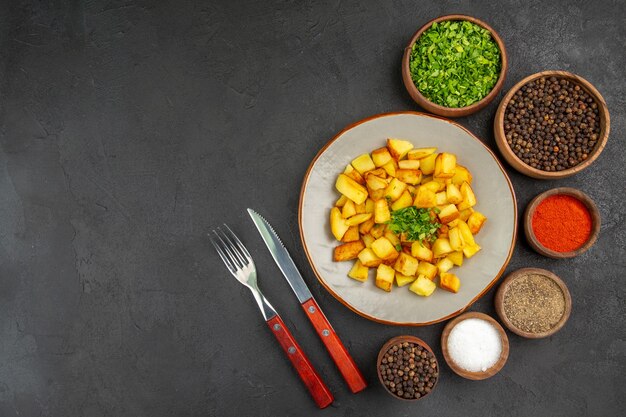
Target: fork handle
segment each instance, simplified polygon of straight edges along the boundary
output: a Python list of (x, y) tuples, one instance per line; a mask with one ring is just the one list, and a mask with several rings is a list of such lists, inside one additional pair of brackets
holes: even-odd
[(333, 401), (333, 395), (315, 370), (305, 354), (283, 322), (278, 314), (267, 321), (269, 327), (306, 386), (318, 407), (324, 408), (330, 405)]
[(324, 344), (347, 384), (352, 392), (356, 393), (361, 391), (367, 387), (367, 383), (364, 378), (355, 362), (327, 319), (313, 297), (301, 304), (301, 305), (316, 331), (318, 335)]

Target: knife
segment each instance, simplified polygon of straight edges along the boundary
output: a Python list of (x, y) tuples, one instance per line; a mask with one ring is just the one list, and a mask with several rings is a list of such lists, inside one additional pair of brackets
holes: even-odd
[(248, 207), (248, 212), (272, 256), (297, 297), (306, 314), (328, 351), (350, 389), (354, 394), (366, 388), (367, 384), (359, 369), (318, 305), (302, 277), (284, 245), (270, 224), (262, 216)]

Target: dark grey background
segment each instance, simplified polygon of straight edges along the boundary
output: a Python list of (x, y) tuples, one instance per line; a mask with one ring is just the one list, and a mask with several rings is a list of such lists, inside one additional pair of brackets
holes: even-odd
[[(626, 406), (624, 277), (626, 272), (625, 190), (626, 2), (577, 1), (390, 1), (377, 3), (358, 1), (60, 1), (6, 1), (0, 14), (0, 416), (279, 416), (283, 415), (396, 416), (419, 415), (604, 416), (621, 414)], [(297, 203), (304, 172), (317, 151), (342, 127), (377, 113), (417, 108), (401, 85), (400, 54), (413, 32), (430, 18), (455, 12), (471, 14), (490, 23), (504, 38), (511, 64), (501, 96), (480, 113), (458, 120), (494, 148), (491, 124), (499, 98), (520, 78), (543, 69), (565, 69), (584, 76), (602, 92), (611, 110), (611, 137), (603, 154), (591, 168), (572, 178), (556, 182), (533, 181), (507, 168), (515, 187), (520, 212), (534, 195), (554, 186), (574, 186), (586, 191), (597, 203), (604, 219), (599, 241), (588, 253), (573, 260), (552, 261), (533, 253), (520, 235), (508, 272), (527, 265), (548, 268), (565, 278), (573, 298), (573, 313), (566, 327), (554, 337), (531, 342), (510, 334), (510, 359), (500, 374), (484, 382), (461, 380), (443, 363), (440, 385), (429, 399), (409, 404), (389, 398), (376, 381), (374, 360), (380, 346), (391, 336), (406, 333), (420, 336), (433, 346), (442, 364), (439, 340), (443, 324), (422, 328), (399, 328), (373, 323), (347, 310), (318, 284), (302, 251), (297, 223)], [(207, 230), (221, 222), (229, 222), (247, 244), (257, 262), (262, 289), (284, 317), (336, 396), (334, 406), (318, 412), (263, 322), (251, 295), (226, 272), (206, 238)], [(368, 378), (371, 387), (357, 395), (350, 394), (244, 211), (251, 206), (267, 215), (291, 251), (312, 291)], [(471, 308), (493, 315), (493, 289)]]

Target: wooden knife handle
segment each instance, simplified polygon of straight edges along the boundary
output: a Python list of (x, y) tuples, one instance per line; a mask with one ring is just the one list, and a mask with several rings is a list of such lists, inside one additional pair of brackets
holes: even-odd
[(305, 354), (283, 322), (279, 315), (277, 315), (267, 321), (269, 327), (309, 391), (315, 402), (319, 408), (324, 408), (330, 405), (334, 400), (333, 396), (318, 374), (315, 370)]
[(356, 364), (321, 310), (315, 300), (312, 298), (301, 304), (313, 326), (325, 345), (332, 358), (349, 387), (352, 392), (356, 393), (366, 388), (367, 384), (364, 378)]

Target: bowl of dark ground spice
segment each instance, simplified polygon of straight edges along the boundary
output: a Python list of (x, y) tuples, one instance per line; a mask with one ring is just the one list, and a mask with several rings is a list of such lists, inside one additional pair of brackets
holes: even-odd
[(565, 71), (544, 71), (526, 77), (516, 84), (503, 98), (497, 110), (494, 122), (494, 133), (499, 150), (510, 165), (521, 173), (537, 179), (555, 179), (568, 177), (577, 173), (591, 165), (598, 157), (604, 148), (608, 139), (610, 128), (610, 118), (607, 106), (602, 96), (593, 85), (581, 77)]
[(566, 187), (560, 187), (551, 189), (536, 196), (527, 206), (524, 217), (524, 229), (527, 240), (531, 247), (540, 254), (555, 259), (570, 258), (575, 257), (585, 252), (592, 247), (599, 235), (601, 222), (600, 214), (593, 200), (585, 193), (574, 188)]
[(508, 275), (497, 290), (495, 301), (496, 312), (503, 323), (511, 332), (523, 337), (535, 339), (548, 337), (559, 331), (564, 326), (570, 315), (572, 302), (570, 294), (564, 282), (552, 272), (537, 268), (522, 268)]
[(404, 400), (419, 400), (430, 394), (436, 386), (439, 376), (439, 366), (433, 351), (423, 340), (413, 336), (404, 335), (392, 338), (384, 344), (379, 353), (377, 360), (377, 372), (380, 382), (389, 394), (396, 398)]

